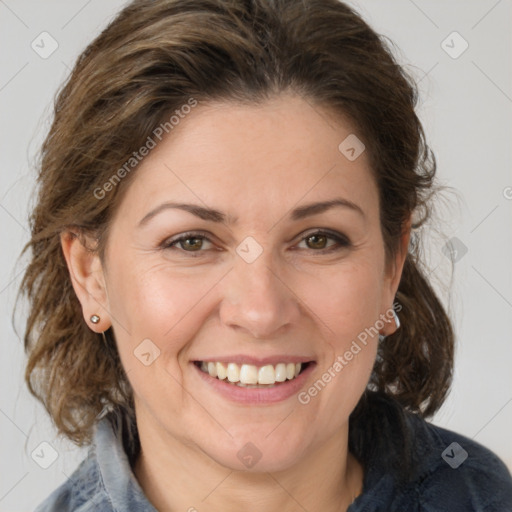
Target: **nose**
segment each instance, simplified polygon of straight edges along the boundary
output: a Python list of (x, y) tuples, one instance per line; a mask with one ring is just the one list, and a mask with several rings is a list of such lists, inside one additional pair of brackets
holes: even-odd
[(293, 282), (286, 282), (286, 278), (269, 259), (262, 254), (255, 262), (249, 264), (240, 258), (236, 261), (235, 266), (228, 276), (224, 283), (224, 293), (220, 308), (220, 317), (223, 324), (237, 330), (244, 331), (249, 335), (256, 339), (276, 337), (283, 334), (285, 330), (298, 321), (301, 316), (301, 310), (300, 301), (293, 291)]

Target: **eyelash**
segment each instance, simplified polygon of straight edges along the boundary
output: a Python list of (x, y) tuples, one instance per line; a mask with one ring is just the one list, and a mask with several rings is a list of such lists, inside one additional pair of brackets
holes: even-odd
[[(305, 235), (300, 239), (299, 243), (304, 241), (313, 236), (317, 235), (321, 235), (335, 241), (337, 243), (330, 247), (322, 249), (305, 249), (317, 253), (326, 254), (335, 251), (345, 249), (351, 246), (351, 242), (346, 236), (327, 230), (318, 229)], [(177, 249), (176, 245), (189, 239), (195, 238), (205, 240), (212, 243), (205, 232), (187, 232), (174, 239), (166, 239), (161, 245), (161, 249)], [(178, 249), (182, 252), (192, 256), (193, 257), (198, 257), (202, 253), (206, 251), (202, 249), (195, 251), (188, 251), (184, 249)]]

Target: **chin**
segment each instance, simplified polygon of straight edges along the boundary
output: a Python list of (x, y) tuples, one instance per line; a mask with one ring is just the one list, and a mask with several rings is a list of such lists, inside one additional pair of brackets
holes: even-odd
[(304, 455), (305, 437), (295, 436), (295, 440), (275, 432), (266, 438), (268, 430), (252, 435), (244, 435), (234, 436), (227, 445), (213, 446), (210, 442), (203, 450), (210, 458), (219, 464), (234, 471), (244, 471), (252, 473), (279, 472), (298, 464)]

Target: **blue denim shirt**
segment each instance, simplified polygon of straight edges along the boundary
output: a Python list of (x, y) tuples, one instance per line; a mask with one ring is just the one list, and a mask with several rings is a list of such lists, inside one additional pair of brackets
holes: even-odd
[[(512, 512), (512, 479), (506, 467), (495, 454), (472, 440), (428, 423), (416, 416), (410, 414), (407, 421), (416, 454), (420, 462), (413, 480), (399, 485), (391, 473), (382, 470), (377, 459), (365, 471), (363, 491), (349, 508), (347, 512), (437, 512), (441, 511), (458, 512)], [(139, 512), (156, 511), (145, 496), (133, 473), (122, 442), (114, 432), (108, 419), (104, 418), (96, 427), (93, 445), (87, 457), (67, 481), (56, 490), (37, 508), (36, 512)]]

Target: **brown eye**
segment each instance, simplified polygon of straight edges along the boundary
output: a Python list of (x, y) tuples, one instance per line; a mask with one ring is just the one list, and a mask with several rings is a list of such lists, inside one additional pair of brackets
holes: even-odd
[(199, 256), (206, 251), (212, 249), (213, 245), (207, 236), (197, 233), (185, 233), (180, 236), (173, 239), (162, 242), (161, 247), (166, 250), (177, 251), (180, 253), (190, 253), (198, 253)]
[(325, 249), (325, 248), (327, 244), (328, 237), (324, 235), (320, 234), (309, 235), (305, 240), (309, 247), (313, 249)]
[[(311, 250), (315, 252), (327, 252), (345, 249), (351, 246), (351, 243), (347, 237), (341, 234), (332, 233), (327, 231), (318, 231), (304, 236), (300, 242), (299, 247)], [(305, 246), (300, 247), (301, 243)]]
[(188, 237), (190, 238), (183, 239), (179, 241), (179, 243), (182, 249), (195, 251), (201, 249), (203, 244), (203, 240), (202, 238), (192, 237)]

